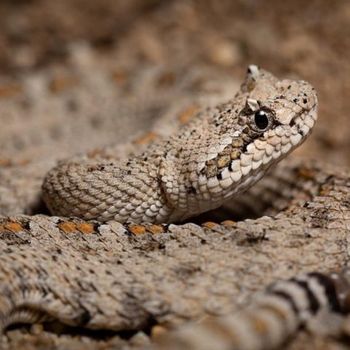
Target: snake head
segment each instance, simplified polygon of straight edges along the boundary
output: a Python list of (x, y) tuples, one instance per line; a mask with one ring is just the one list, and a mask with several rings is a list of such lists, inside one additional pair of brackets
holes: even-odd
[(180, 156), (182, 167), (173, 166), (178, 169), (181, 186), (187, 189), (180, 201), (180, 196), (176, 193), (176, 204), (187, 217), (187, 212), (201, 212), (218, 207), (225, 201), (237, 193), (245, 191), (264, 175), (266, 171), (304, 141), (311, 131), (317, 118), (317, 98), (315, 90), (310, 84), (302, 80), (296, 81), (287, 79), (281, 80), (264, 70), (252, 65), (248, 69), (246, 78), (234, 98), (227, 102), (205, 111), (191, 124), (179, 133), (174, 140), (180, 140), (181, 148)]
[[(245, 104), (239, 114), (238, 124), (242, 126), (240, 133), (240, 137), (245, 140), (244, 151), (240, 159), (243, 166), (248, 163), (252, 170), (279, 160), (304, 141), (311, 131), (317, 118), (317, 96), (314, 88), (308, 83), (302, 80), (296, 81), (287, 79), (279, 80), (271, 74), (255, 66), (249, 66), (247, 76), (239, 94), (241, 99), (245, 100)], [(247, 169), (242, 172), (247, 173)]]

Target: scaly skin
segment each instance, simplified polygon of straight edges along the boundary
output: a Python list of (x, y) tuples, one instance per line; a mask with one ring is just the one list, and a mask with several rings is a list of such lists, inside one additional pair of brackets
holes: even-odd
[(179, 350), (181, 349), (202, 350), (218, 349), (225, 350), (233, 349), (240, 350), (256, 350), (275, 349), (279, 347), (294, 333), (312, 319), (326, 317), (341, 325), (341, 316), (344, 312), (348, 312), (348, 302), (350, 287), (350, 271), (348, 267), (340, 272), (327, 274), (311, 273), (297, 276), (287, 280), (281, 280), (274, 283), (254, 299), (253, 303), (239, 313), (218, 318), (209, 318), (198, 324), (187, 325), (159, 339), (159, 349)]
[(314, 88), (304, 81), (279, 80), (271, 74), (255, 66), (250, 66), (245, 80), (236, 96), (228, 102), (209, 109), (200, 111), (193, 121), (181, 128), (172, 136), (152, 144), (143, 153), (124, 161), (82, 158), (63, 162), (47, 174), (43, 186), (43, 198), (53, 214), (64, 216), (74, 216), (89, 220), (93, 219), (103, 222), (114, 220), (120, 222), (135, 222), (168, 223), (182, 220), (220, 206), (225, 201), (237, 194), (246, 190), (264, 175), (266, 171), (304, 141), (311, 131), (317, 117), (317, 98)]
[[(323, 166), (285, 165), (245, 193), (245, 201), (257, 208), (260, 218), (236, 223), (228, 220), (220, 224), (206, 223), (201, 227), (194, 224), (178, 225), (129, 224), (123, 225), (115, 221), (104, 223), (108, 219), (139, 221), (124, 218), (125, 212), (114, 213), (116, 206), (112, 187), (106, 186), (107, 182), (115, 182), (119, 190), (124, 189), (129, 195), (119, 199), (132, 202), (132, 187), (126, 181), (149, 176), (145, 169), (154, 167), (156, 171), (149, 184), (155, 188), (155, 196), (146, 196), (150, 202), (159, 195), (171, 212), (165, 221), (177, 220), (220, 204), (224, 191), (225, 172), (240, 178), (226, 188), (228, 197), (245, 189), (272, 165), (305, 139), (314, 122), (317, 101), (312, 88), (305, 82), (286, 82), (278, 82), (275, 78), (252, 67), (247, 79), (234, 101), (240, 106), (235, 123), (225, 118), (228, 104), (200, 112), (194, 120), (168, 139), (152, 144), (143, 154), (121, 163), (103, 159), (76, 158), (60, 165), (60, 180), (67, 188), (68, 199), (59, 198), (57, 204), (67, 217), (76, 213), (64, 206), (66, 202), (74, 207), (74, 195), (79, 210), (83, 208), (80, 199), (84, 199), (86, 208), (103, 211), (103, 201), (95, 209), (90, 197), (105, 198), (104, 188), (112, 190), (110, 211), (95, 217), (101, 222), (85, 221), (76, 218), (20, 215), (0, 218), (0, 228), (3, 257), (0, 272), (0, 327), (3, 332), (12, 324), (42, 322), (54, 320), (62, 325), (115, 332), (148, 330), (150, 324), (173, 325), (180, 321), (198, 319), (207, 314), (229, 313), (226, 317), (211, 320), (199, 325), (188, 325), (172, 333), (167, 333), (162, 348), (187, 348), (257, 349), (271, 349), (284, 343), (286, 339), (325, 311), (331, 321), (347, 311), (350, 287), (348, 269), (338, 274), (303, 274), (286, 281), (279, 280), (238, 314), (230, 314), (230, 305), (239, 301), (242, 291), (255, 290), (277, 269), (275, 276), (281, 277), (285, 272), (314, 270), (322, 262), (327, 270), (348, 260), (347, 238), (350, 219), (348, 200), (349, 176)], [(252, 129), (258, 95), (262, 105), (273, 110), (272, 119), (282, 124), (260, 133)], [(180, 198), (169, 190), (169, 174), (177, 174), (172, 183), (177, 186), (191, 184), (195, 188), (186, 192), (186, 214)], [(220, 131), (240, 135), (235, 142), (220, 144), (215, 122), (221, 116), (223, 120)], [(190, 164), (198, 164), (198, 156), (214, 145), (221, 144), (212, 159), (204, 158), (197, 174)], [(277, 215), (263, 218), (258, 207), (267, 202)], [(187, 145), (179, 153), (181, 162), (175, 158), (175, 151), (171, 148), (180, 143)], [(86, 173), (86, 183), (74, 172), (77, 168)], [(140, 221), (153, 221), (147, 213), (149, 202)], [(74, 177), (67, 181), (65, 168), (72, 169)], [(106, 169), (118, 174), (127, 173), (123, 178), (113, 177)], [(286, 93), (277, 95), (278, 86), (286, 86)], [(207, 184), (219, 182), (218, 193)], [(252, 151), (251, 167), (244, 163)], [(186, 151), (189, 159), (195, 159), (192, 163), (184, 162)], [(142, 186), (133, 189), (144, 196)], [(204, 147), (191, 148), (187, 141)], [(96, 175), (103, 176), (106, 181), (97, 181)], [(194, 139), (199, 129), (203, 138)], [(259, 152), (253, 147), (259, 145), (264, 148)], [(200, 188), (200, 178), (207, 186)], [(240, 170), (233, 172), (235, 163)], [(307, 105), (313, 99), (314, 107)], [(76, 189), (69, 187), (74, 181)], [(141, 161), (145, 168), (137, 166)]]

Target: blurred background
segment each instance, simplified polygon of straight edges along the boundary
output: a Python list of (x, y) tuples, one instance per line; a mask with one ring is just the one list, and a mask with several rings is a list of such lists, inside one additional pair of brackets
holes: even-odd
[[(66, 64), (70, 46), (78, 42), (88, 43), (95, 50), (111, 59), (126, 60), (134, 65), (157, 65), (191, 67), (207, 65), (240, 79), (244, 76), (246, 64), (255, 63), (281, 76), (300, 77), (311, 82), (319, 92), (320, 106), (320, 119), (313, 136), (302, 151), (304, 155), (329, 161), (341, 165), (350, 165), (350, 114), (350, 2), (346, 0), (331, 1), (327, 0), (272, 0), (268, 1), (248, 0), (205, 0), (201, 1), (179, 0), (62, 0), (58, 1), (42, 0), (0, 0), (0, 79), (12, 78), (30, 71)], [(0, 98), (8, 96), (8, 90), (0, 87)]]

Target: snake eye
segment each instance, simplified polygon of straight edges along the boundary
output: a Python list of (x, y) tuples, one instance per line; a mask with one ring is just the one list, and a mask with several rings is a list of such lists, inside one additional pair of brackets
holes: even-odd
[(266, 111), (261, 109), (257, 111), (254, 116), (254, 121), (257, 128), (258, 129), (261, 131), (266, 130), (270, 124), (270, 117)]

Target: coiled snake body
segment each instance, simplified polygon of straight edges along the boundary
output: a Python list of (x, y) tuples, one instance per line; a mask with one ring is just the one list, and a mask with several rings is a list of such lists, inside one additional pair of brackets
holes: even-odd
[[(247, 268), (257, 277), (274, 268), (282, 245), (286, 255), (285, 260), (297, 264), (298, 254), (311, 249), (307, 240), (313, 228), (313, 215), (320, 215), (325, 199), (336, 220), (343, 215), (343, 230), (350, 217), (345, 210), (346, 202), (342, 201), (348, 182), (346, 176), (339, 175), (334, 181), (327, 171), (313, 166), (308, 169), (292, 165), (276, 175), (273, 188), (267, 188), (266, 197), (292, 183), (311, 201), (303, 205), (295, 205), (278, 216), (212, 226), (208, 229), (194, 225), (160, 225), (183, 220), (215, 208), (251, 187), (273, 166), (304, 141), (312, 129), (317, 117), (317, 99), (314, 87), (303, 81), (281, 80), (256, 66), (250, 66), (246, 78), (237, 94), (225, 103), (201, 110), (186, 124), (170, 135), (153, 142), (143, 151), (125, 160), (99, 155), (85, 155), (62, 161), (46, 175), (43, 185), (43, 197), (52, 213), (61, 217), (35, 216), (2, 217), (0, 223), (4, 248), (0, 273), (0, 325), (3, 330), (15, 323), (30, 323), (54, 320), (73, 326), (108, 331), (143, 330), (152, 320), (164, 325), (170, 320), (197, 318), (211, 307), (207, 299), (218, 300), (225, 306), (249, 284), (244, 280)], [(309, 273), (272, 284), (241, 313), (207, 320), (199, 324), (186, 325), (175, 332), (167, 332), (160, 346), (166, 349), (225, 349), (258, 350), (278, 347), (301, 326), (324, 313), (336, 321), (349, 310), (349, 269), (335, 273)], [(151, 231), (151, 236), (124, 233), (133, 225)], [(315, 243), (315, 258), (319, 264), (319, 256), (327, 256), (326, 246), (319, 251)], [(246, 248), (257, 257), (257, 262), (250, 259), (245, 266)], [(330, 213), (324, 225), (327, 230), (333, 224)], [(346, 247), (337, 255), (346, 256)], [(319, 242), (320, 234), (311, 241)]]

